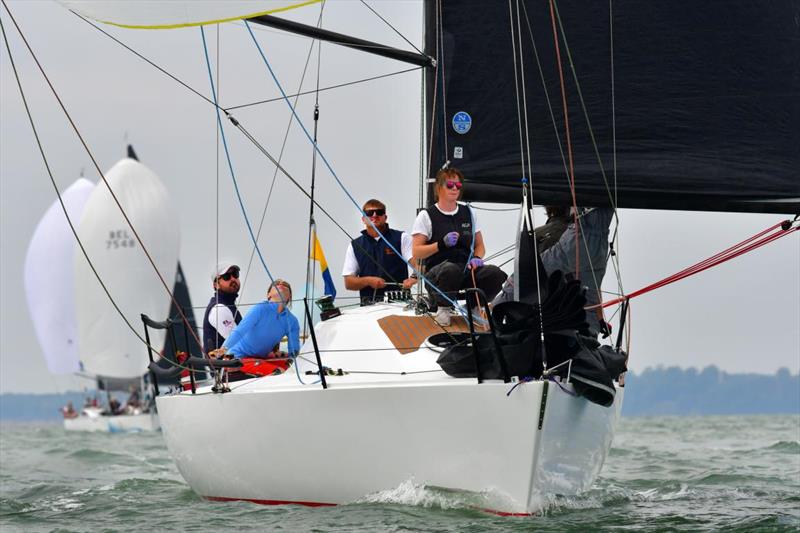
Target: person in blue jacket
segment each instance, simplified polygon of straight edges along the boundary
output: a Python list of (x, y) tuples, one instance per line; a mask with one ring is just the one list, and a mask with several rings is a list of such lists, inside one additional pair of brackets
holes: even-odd
[(233, 330), (222, 345), (226, 353), (236, 358), (250, 357), (265, 358), (271, 355), (277, 355), (281, 339), (285, 336), (288, 338), (288, 352), (290, 356), (295, 356), (300, 350), (299, 335), (299, 324), (297, 318), (289, 311), (288, 307), (292, 297), (292, 291), (289, 283), (278, 278), (269, 287), (266, 301), (261, 302), (253, 307)]

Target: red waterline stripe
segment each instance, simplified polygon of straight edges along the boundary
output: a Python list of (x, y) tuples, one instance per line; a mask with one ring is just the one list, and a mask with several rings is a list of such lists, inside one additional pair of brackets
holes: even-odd
[(268, 500), (260, 499), (240, 498), (209, 496), (202, 496), (205, 500), (222, 502), (229, 501), (243, 501), (263, 505), (300, 505), (310, 507), (324, 507), (335, 506), (338, 504), (332, 503), (297, 501)]
[[(243, 501), (263, 505), (299, 505), (309, 507), (327, 507), (336, 506), (339, 504), (318, 502), (296, 501), (270, 500), (243, 498), (222, 497), (214, 496), (202, 496), (205, 500), (222, 502), (235, 501)], [(533, 516), (532, 513), (507, 512), (484, 508), (475, 507), (475, 509), (492, 514), (505, 517), (522, 517)]]

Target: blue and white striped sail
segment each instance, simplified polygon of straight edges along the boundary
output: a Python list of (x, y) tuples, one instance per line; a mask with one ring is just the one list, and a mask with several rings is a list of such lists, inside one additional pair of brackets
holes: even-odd
[[(75, 315), (75, 301), (73, 260), (75, 240), (60, 203), (57, 199), (47, 210), (37, 226), (27, 250), (24, 267), (24, 283), (29, 314), (40, 346), (49, 370), (53, 374), (69, 374), (80, 370), (77, 325)], [(61, 196), (70, 219), (77, 225), (95, 185), (87, 179), (80, 178), (64, 191)]]

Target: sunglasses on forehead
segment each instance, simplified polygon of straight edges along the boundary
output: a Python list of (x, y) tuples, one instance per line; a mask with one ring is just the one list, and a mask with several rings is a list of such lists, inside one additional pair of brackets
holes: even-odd
[(228, 272), (219, 276), (219, 279), (221, 279), (225, 281), (230, 281), (231, 278), (238, 279), (239, 277), (239, 270), (235, 270), (231, 272)]
[(368, 209), (364, 210), (364, 212), (367, 217), (378, 216), (382, 216), (386, 213), (385, 209)]
[(459, 181), (451, 180), (447, 180), (445, 183), (446, 188), (450, 189), (454, 189), (460, 190), (462, 187), (462, 183)]

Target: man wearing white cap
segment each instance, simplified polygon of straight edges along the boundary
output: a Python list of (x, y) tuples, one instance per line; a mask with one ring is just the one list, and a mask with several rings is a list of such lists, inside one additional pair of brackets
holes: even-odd
[(206, 353), (220, 348), (233, 329), (242, 319), (235, 303), (240, 286), (239, 277), (240, 267), (230, 262), (223, 262), (218, 264), (212, 275), (212, 281), (215, 292), (208, 305), (204, 316), (203, 327), (204, 350)]

